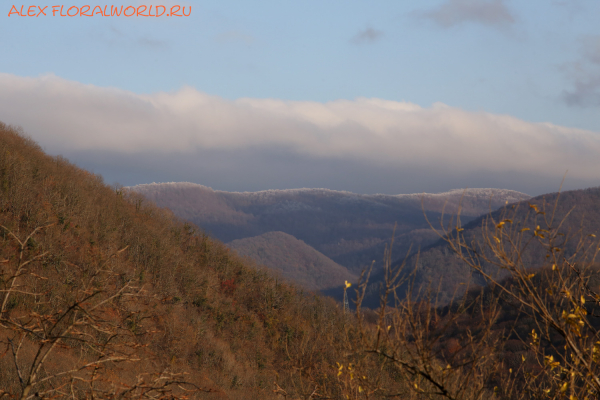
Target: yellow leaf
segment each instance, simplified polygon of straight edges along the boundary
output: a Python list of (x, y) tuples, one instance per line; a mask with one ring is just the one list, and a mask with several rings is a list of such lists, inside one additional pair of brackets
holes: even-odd
[(502, 226), (506, 223), (502, 221), (503, 222), (498, 223), (496, 227), (497, 228), (502, 228)]
[(583, 295), (581, 295), (580, 301), (581, 299), (581, 304), (585, 304), (585, 299)]
[(458, 233), (459, 232), (460, 232), (464, 230), (463, 228), (458, 228), (456, 229)]
[(345, 285), (347, 289), (348, 288), (351, 287), (351, 283), (350, 283), (347, 281), (345, 281)]
[(528, 231), (531, 229), (529, 228), (522, 228), (520, 231), (521, 232)]
[(534, 277), (536, 275), (534, 274), (529, 274), (528, 276), (527, 274), (527, 279), (530, 279)]
[(568, 382), (565, 382), (560, 389), (561, 394), (562, 393), (566, 392), (566, 391), (568, 388)]
[(556, 264), (554, 264), (553, 263), (552, 268), (553, 271), (556, 270)]

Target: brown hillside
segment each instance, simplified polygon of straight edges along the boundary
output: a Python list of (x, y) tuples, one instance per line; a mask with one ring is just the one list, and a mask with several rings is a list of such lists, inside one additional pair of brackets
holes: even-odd
[[(101, 178), (75, 167), (63, 158), (49, 156), (17, 130), (0, 124), (0, 395), (18, 398), (70, 397), (75, 398), (141, 398), (274, 399), (284, 392), (290, 398), (308, 398), (316, 393), (322, 398), (342, 398), (345, 389), (338, 377), (337, 362), (359, 362), (348, 348), (355, 338), (349, 316), (343, 314), (332, 301), (319, 297), (303, 295), (291, 285), (283, 284), (240, 260), (220, 243), (197, 233), (193, 227), (136, 195), (103, 185)], [(401, 385), (374, 361), (373, 368), (364, 371), (365, 379), (388, 383), (389, 391), (397, 391)]]

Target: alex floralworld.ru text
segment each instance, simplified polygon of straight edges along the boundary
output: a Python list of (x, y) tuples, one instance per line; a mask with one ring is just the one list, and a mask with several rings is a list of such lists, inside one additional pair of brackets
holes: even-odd
[(191, 7), (175, 5), (168, 8), (161, 5), (141, 5), (136, 7), (132, 6), (116, 6), (112, 5), (96, 6), (84, 5), (80, 7), (59, 5), (49, 6), (39, 6), (33, 5), (28, 7), (21, 5), (19, 9), (13, 4), (8, 14), (9, 17), (28, 17), (53, 16), (68, 17), (83, 16), (87, 17), (100, 16), (105, 17), (120, 16), (131, 17), (135, 16), (140, 17), (160, 17), (164, 16), (171, 17), (187, 17), (191, 15)]

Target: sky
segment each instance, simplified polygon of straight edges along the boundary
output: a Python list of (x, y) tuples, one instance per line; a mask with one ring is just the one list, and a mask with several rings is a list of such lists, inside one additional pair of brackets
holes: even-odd
[[(0, 12), (0, 122), (20, 127), (52, 155), (62, 155), (81, 167), (103, 176), (106, 183), (128, 185), (156, 182), (187, 181), (231, 191), (319, 187), (363, 193), (439, 192), (464, 187), (495, 187), (517, 190), (533, 195), (557, 191), (566, 172), (564, 190), (600, 186), (600, 2), (593, 0), (423, 0), (419, 1), (307, 0), (132, 1), (118, 4), (153, 15), (161, 4), (167, 13), (180, 8), (187, 16), (103, 16), (101, 10), (112, 4), (77, 1), (64, 2), (44, 0), (23, 17), (32, 2), (1, 2)], [(88, 4), (93, 16), (60, 17), (60, 13), (79, 13)]]

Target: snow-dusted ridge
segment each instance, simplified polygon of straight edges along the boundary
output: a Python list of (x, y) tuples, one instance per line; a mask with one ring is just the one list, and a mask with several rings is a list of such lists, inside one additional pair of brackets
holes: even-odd
[(445, 192), (435, 193), (419, 193), (388, 195), (389, 194), (359, 194), (348, 191), (343, 191), (321, 188), (272, 189), (252, 192), (247, 191), (241, 192), (232, 192), (219, 190), (215, 190), (207, 186), (189, 182), (167, 182), (163, 183), (156, 183), (144, 184), (128, 187), (126, 189), (142, 193), (164, 188), (177, 189), (185, 189), (192, 188), (208, 190), (217, 193), (236, 195), (247, 197), (267, 198), (280, 195), (313, 194), (347, 196), (363, 198), (396, 198), (419, 199), (424, 196), (428, 198), (445, 198), (466, 196), (480, 198), (488, 198), (498, 196), (506, 198), (509, 202), (527, 199), (532, 197), (524, 193), (508, 189), (484, 188), (453, 189)]
[(155, 182), (147, 184), (141, 184), (133, 186), (123, 187), (126, 189), (136, 191), (142, 191), (150, 189), (158, 189), (162, 187), (167, 187), (167, 186), (171, 187), (180, 188), (201, 188), (208, 189), (214, 191), (212, 188), (199, 184), (188, 182), (166, 182), (158, 183)]
[(247, 191), (240, 192), (236, 191), (229, 191), (215, 190), (210, 187), (199, 184), (188, 182), (174, 182), (156, 183), (155, 182), (148, 184), (140, 184), (135, 186), (127, 187), (125, 188), (135, 191), (144, 191), (150, 189), (157, 189), (167, 186), (171, 188), (181, 189), (186, 188), (198, 188), (207, 189), (216, 193), (221, 193), (245, 195), (264, 195), (287, 194), (308, 193), (306, 192), (352, 195), (357, 195), (356, 193), (345, 191), (339, 191), (322, 188), (306, 188), (284, 189), (271, 189), (251, 192)]

